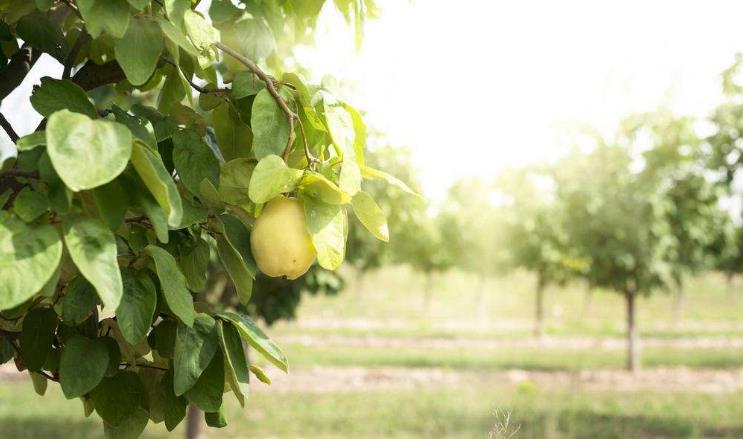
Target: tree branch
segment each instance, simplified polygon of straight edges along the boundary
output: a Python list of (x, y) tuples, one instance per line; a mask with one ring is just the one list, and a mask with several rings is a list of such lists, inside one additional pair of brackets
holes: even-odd
[(253, 61), (237, 52), (233, 49), (219, 42), (214, 45), (223, 52), (231, 56), (244, 65), (254, 74), (265, 83), (267, 89), (277, 103), (281, 110), (286, 115), (289, 125), (289, 137), (285, 151), (284, 156), (286, 156), (294, 140), (294, 122), (297, 116), (289, 107), (284, 99), (279, 94), (275, 87), (273, 79), (260, 69)]
[(90, 39), (89, 35), (83, 27), (74, 44), (65, 60), (63, 73), (62, 78), (65, 79), (69, 79), (71, 74), (72, 69), (75, 65), (75, 61), (79, 53), (82, 48)]
[(16, 143), (19, 138), (18, 134), (17, 134), (8, 120), (0, 112), (0, 125), (5, 131), (13, 143)]
[(10, 59), (9, 63), (0, 73), (0, 100), (5, 98), (21, 84), (30, 70), (38, 59), (41, 53), (24, 44)]

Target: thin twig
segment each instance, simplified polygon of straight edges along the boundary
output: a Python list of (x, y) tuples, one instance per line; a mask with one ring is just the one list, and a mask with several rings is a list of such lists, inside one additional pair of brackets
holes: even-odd
[(0, 124), (12, 141), (13, 141), (14, 144), (19, 138), (18, 134), (17, 134), (8, 120), (0, 113)]
[(74, 67), (75, 61), (82, 47), (89, 41), (90, 37), (84, 28), (82, 28), (73, 46), (68, 54), (67, 58), (65, 59), (64, 68), (62, 79), (69, 79), (71, 75), (72, 68)]
[(120, 366), (131, 367), (141, 367), (160, 370), (165, 371), (170, 370), (168, 369), (153, 365), (143, 364), (137, 363), (133, 364), (127, 363), (121, 363)]
[(229, 47), (219, 42), (214, 45), (223, 52), (231, 56), (244, 65), (254, 74), (265, 83), (267, 89), (277, 103), (281, 110), (286, 116), (289, 126), (289, 136), (284, 155), (286, 158), (294, 140), (294, 121), (299, 118), (289, 107), (286, 102), (277, 90), (274, 84), (274, 80), (259, 68), (256, 63)]
[(21, 177), (37, 179), (40, 177), (38, 171), (25, 171), (18, 169), (14, 168), (10, 168), (0, 172), (0, 177), (6, 177), (4, 176), (15, 177)]
[[(219, 95), (226, 92), (228, 91), (223, 89), (218, 88), (214, 89), (208, 89), (199, 85), (195, 83), (189, 78), (184, 75), (186, 80), (190, 86), (200, 93), (205, 94), (215, 94)], [(171, 65), (176, 68), (179, 68), (173, 61), (167, 58), (161, 56), (160, 59), (164, 62)]]
[(304, 152), (308, 162), (308, 166), (312, 169), (317, 160), (310, 152), (306, 134), (304, 126), (301, 118), (297, 117), (297, 121), (299, 125), (304, 147)]

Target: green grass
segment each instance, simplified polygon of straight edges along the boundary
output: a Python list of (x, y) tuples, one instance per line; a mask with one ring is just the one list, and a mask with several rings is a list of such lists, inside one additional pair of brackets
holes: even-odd
[[(625, 352), (621, 350), (551, 350), (529, 349), (480, 349), (446, 348), (431, 349), (411, 347), (349, 347), (307, 346), (291, 344), (282, 347), (286, 352), (292, 366), (303, 367), (313, 366), (412, 367), (418, 368), (437, 367), (455, 369), (506, 369), (511, 368), (532, 370), (622, 369), (625, 365)], [(729, 349), (693, 349), (645, 348), (641, 353), (643, 367), (667, 367), (682, 366), (701, 369), (723, 369), (743, 367), (743, 352)]]
[[(350, 275), (347, 290), (338, 296), (305, 297), (298, 313), (298, 323), (281, 323), (271, 331), (278, 334), (365, 335), (424, 337), (516, 337), (529, 335), (534, 311), (534, 279), (527, 273), (517, 273), (501, 278), (488, 279), (482, 292), (478, 293), (478, 279), (465, 273), (453, 272), (436, 277), (429, 307), (424, 306), (423, 277), (405, 267), (387, 267), (367, 274), (359, 286)], [(638, 300), (638, 323), (643, 336), (672, 337), (718, 336), (743, 336), (743, 286), (735, 284), (731, 290), (720, 273), (708, 273), (687, 282), (684, 319), (680, 326), (673, 326), (674, 296), (662, 291)], [(549, 287), (545, 296), (545, 323), (549, 335), (621, 336), (625, 327), (625, 305), (622, 297), (610, 291), (594, 291), (591, 310), (587, 314), (585, 304), (585, 285), (572, 283), (562, 287)], [(326, 321), (334, 323), (329, 328), (321, 325)], [(375, 323), (374, 327), (366, 327), (367, 322)]]
[[(743, 404), (743, 394), (710, 395), (689, 393), (630, 392), (626, 393), (589, 392), (569, 388), (541, 389), (529, 382), (514, 386), (501, 386), (489, 388), (430, 389), (329, 393), (253, 393), (246, 408), (242, 409), (230, 400), (227, 411), (230, 424), (224, 430), (207, 430), (206, 438), (285, 438), (308, 437), (320, 439), (343, 438), (485, 438), (497, 420), (495, 412), (511, 412), (511, 423), (520, 427), (518, 438), (531, 439), (561, 438), (565, 439), (602, 438), (733, 438), (743, 436), (743, 421), (739, 409)], [(0, 439), (78, 438), (84, 439), (101, 437), (100, 423), (95, 417), (83, 418), (79, 401), (66, 401), (57, 388), (52, 388), (44, 399), (33, 394), (29, 381), (0, 384)], [(148, 428), (145, 439), (183, 437), (182, 430), (168, 434), (160, 424)]]

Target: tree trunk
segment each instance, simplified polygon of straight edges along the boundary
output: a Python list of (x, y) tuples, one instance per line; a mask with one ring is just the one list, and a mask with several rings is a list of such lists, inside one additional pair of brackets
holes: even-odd
[(633, 373), (638, 371), (640, 366), (639, 337), (636, 321), (636, 293), (629, 291), (625, 293), (627, 317), (627, 369)]
[(365, 270), (359, 267), (356, 267), (355, 270), (356, 271), (355, 276), (355, 292), (358, 297), (363, 296), (364, 284), (364, 278)]
[(425, 276), (424, 284), (424, 288), (423, 305), (424, 311), (429, 312), (432, 300), (433, 278), (433, 272), (427, 272), (423, 275)]
[(199, 409), (193, 404), (189, 404), (187, 409), (186, 420), (186, 439), (198, 439), (200, 435), (201, 419), (201, 414)]
[(591, 318), (593, 314), (593, 297), (594, 291), (590, 283), (586, 283), (586, 287), (584, 295), (584, 318)]
[(543, 320), (544, 322), (544, 289), (545, 287), (544, 282), (541, 276), (539, 276), (537, 282), (535, 293), (535, 318), (533, 332), (535, 337), (542, 338), (544, 335)]
[(726, 285), (727, 291), (726, 291), (728, 295), (732, 295), (734, 291), (734, 281), (735, 279), (734, 274), (731, 270), (726, 273)]
[(685, 295), (684, 290), (682, 286), (678, 286), (675, 296), (673, 314), (673, 326), (679, 326), (683, 320), (683, 316), (685, 299)]
[(486, 281), (486, 277), (484, 274), (480, 274), (478, 280), (476, 288), (475, 305), (476, 309), (476, 313), (482, 321), (487, 320), (487, 314), (485, 308), (485, 299)]

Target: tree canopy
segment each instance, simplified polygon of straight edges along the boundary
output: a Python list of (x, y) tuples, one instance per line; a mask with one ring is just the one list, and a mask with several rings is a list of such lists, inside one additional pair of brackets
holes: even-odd
[[(399, 180), (365, 162), (366, 129), (358, 111), (322, 87), (306, 83), (301, 76), (284, 70), (292, 45), (312, 38), (312, 29), (326, 1), (212, 1), (207, 12), (192, 0), (1, 0), (0, 5), (0, 99), (18, 87), (42, 54), (53, 57), (65, 67), (60, 77), (45, 77), (34, 89), (29, 102), (44, 119), (35, 131), (20, 136), (2, 116), (0, 123), (17, 147), (17, 155), (3, 162), (0, 175), (0, 364), (13, 359), (19, 371), (29, 370), (38, 392), (43, 394), (49, 381), (58, 382), (67, 399), (80, 398), (87, 416), (95, 411), (103, 420), (106, 438), (137, 438), (149, 422), (164, 422), (169, 431), (181, 423), (188, 403), (203, 409), (209, 426), (224, 427), (223, 395), (227, 389), (244, 405), (251, 373), (262, 382), (269, 380), (264, 370), (246, 360), (244, 342), (282, 371), (288, 371), (288, 358), (251, 317), (249, 310), (273, 320), (285, 315), (267, 296), (273, 281), (257, 271), (250, 243), (251, 227), (267, 202), (282, 195), (300, 200), (308, 235), (320, 268), (334, 270), (344, 261), (349, 209), (372, 235), (385, 239), (386, 215), (362, 185), (364, 179), (378, 180), (410, 190)], [(354, 29), (358, 45), (364, 19), (377, 13), (372, 0), (335, 0), (334, 4)], [(205, 301), (217, 270), (226, 274), (239, 302)], [(292, 288), (338, 287), (315, 268)], [(264, 299), (251, 302), (254, 286)]]

